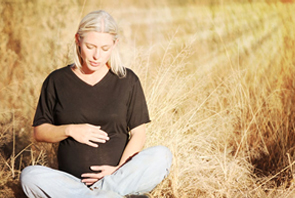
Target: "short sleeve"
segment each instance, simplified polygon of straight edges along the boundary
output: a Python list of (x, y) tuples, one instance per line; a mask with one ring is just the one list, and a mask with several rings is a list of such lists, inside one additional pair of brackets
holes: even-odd
[(54, 86), (54, 84), (50, 78), (50, 75), (44, 82), (42, 86), (41, 92), (38, 103), (33, 122), (33, 126), (37, 126), (42, 124), (44, 123), (48, 123), (52, 124), (54, 123), (54, 119), (53, 110), (55, 106), (56, 100)]
[(127, 120), (127, 125), (129, 130), (130, 130), (142, 124), (150, 122), (150, 120), (147, 105), (143, 90), (140, 82), (138, 78), (137, 78), (134, 84), (133, 84), (130, 96), (129, 105), (128, 103)]

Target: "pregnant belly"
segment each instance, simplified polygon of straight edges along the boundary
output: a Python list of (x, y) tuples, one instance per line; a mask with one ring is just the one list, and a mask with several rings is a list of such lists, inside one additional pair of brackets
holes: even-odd
[(112, 137), (109, 141), (103, 144), (99, 144), (99, 147), (92, 147), (85, 144), (80, 143), (71, 138), (68, 138), (60, 143), (58, 151), (58, 157), (59, 169), (80, 178), (83, 173), (90, 173), (94, 172), (90, 168), (90, 166), (97, 165), (109, 165), (114, 166), (118, 165), (125, 147), (127, 143), (127, 137), (121, 138), (123, 137)]

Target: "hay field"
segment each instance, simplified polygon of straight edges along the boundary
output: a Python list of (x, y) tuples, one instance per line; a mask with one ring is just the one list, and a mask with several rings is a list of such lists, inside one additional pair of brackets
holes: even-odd
[(112, 14), (121, 28), (120, 48), (126, 66), (131, 68), (140, 76), (146, 95), (152, 121), (148, 126), (146, 147), (162, 144), (170, 148), (174, 156), (173, 166), (169, 177), (150, 194), (155, 197), (273, 197), (282, 198), (295, 196), (294, 176), (295, 144), (294, 126), (295, 116), (295, 45), (295, 4), (272, 1), (208, 1), (179, 1), (175, 0), (141, 1), (130, 0), (124, 1), (67, 0), (63, 1), (49, 0), (43, 1), (31, 0), (26, 1), (4, 0), (0, 3), (0, 66), (0, 197), (24, 197), (19, 185), (19, 174), (24, 167), (31, 164), (39, 164), (56, 167), (55, 154), (56, 145), (37, 143), (32, 139), (32, 129), (31, 125), (42, 82), (51, 70), (62, 67), (71, 62), (71, 47), (76, 29), (81, 17), (93, 10), (104, 9)]

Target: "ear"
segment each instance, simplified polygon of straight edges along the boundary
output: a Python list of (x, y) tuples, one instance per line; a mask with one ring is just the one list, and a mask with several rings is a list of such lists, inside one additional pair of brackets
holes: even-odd
[(75, 35), (75, 41), (78, 46), (80, 46), (80, 36), (77, 32)]
[(119, 42), (119, 39), (117, 39), (114, 41), (114, 45), (113, 48), (115, 48)]

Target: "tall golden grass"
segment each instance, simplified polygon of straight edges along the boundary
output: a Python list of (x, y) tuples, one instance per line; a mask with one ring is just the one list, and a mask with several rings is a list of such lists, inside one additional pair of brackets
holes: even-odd
[(284, 4), (279, 2), (245, 1), (180, 1), (96, 1), (92, 0), (78, 1), (17, 1), (9, 0), (0, 4), (1, 17), (0, 22), (0, 63), (1, 67), (0, 90), (0, 168), (0, 197), (25, 197), (19, 185), (19, 174), (26, 165), (39, 164), (56, 167), (55, 145), (37, 143), (31, 138), (32, 130), (31, 125), (42, 82), (49, 72), (71, 62), (70, 50), (74, 33), (82, 16), (94, 9), (105, 9), (116, 18), (121, 28), (120, 48), (127, 67), (131, 68), (140, 76), (146, 95), (152, 121), (148, 126), (148, 138), (146, 147), (160, 144), (165, 145), (173, 151), (174, 159), (171, 174), (150, 194), (155, 197), (294, 197), (294, 159), (295, 81), (293, 77), (295, 73), (295, 49), (294, 4)]

